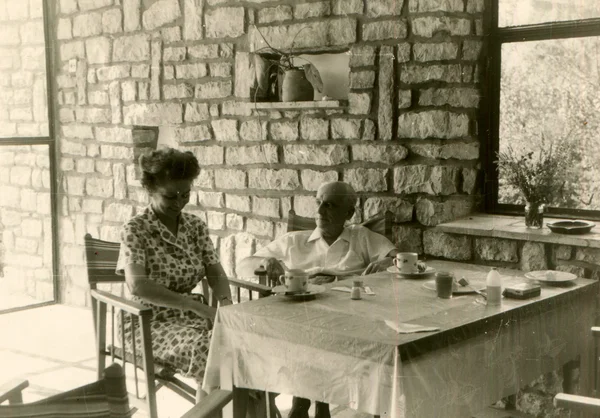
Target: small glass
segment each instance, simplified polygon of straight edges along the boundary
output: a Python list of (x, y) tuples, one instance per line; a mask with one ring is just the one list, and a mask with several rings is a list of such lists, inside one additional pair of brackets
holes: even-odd
[(361, 299), (361, 295), (362, 281), (358, 280), (353, 280), (353, 285), (351, 291), (351, 299), (356, 300), (357, 300)]
[(436, 288), (438, 298), (448, 299), (452, 298), (454, 278), (453, 274), (449, 272), (441, 271), (436, 274), (435, 278), (436, 282)]

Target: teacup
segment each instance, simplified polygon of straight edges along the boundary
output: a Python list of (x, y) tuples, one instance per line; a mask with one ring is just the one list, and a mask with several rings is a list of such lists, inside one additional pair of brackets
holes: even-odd
[(402, 252), (397, 254), (393, 261), (397, 269), (402, 273), (418, 273), (417, 261), (418, 262), (418, 253)]
[(308, 275), (303, 272), (299, 271), (288, 271), (285, 275), (281, 275), (279, 278), (280, 283), (286, 287), (286, 292), (306, 292), (308, 287)]

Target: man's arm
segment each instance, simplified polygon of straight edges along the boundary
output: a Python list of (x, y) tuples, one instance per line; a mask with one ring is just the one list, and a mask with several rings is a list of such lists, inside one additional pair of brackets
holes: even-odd
[(376, 259), (369, 264), (364, 271), (362, 275), (370, 274), (385, 270), (393, 264), (393, 259), (399, 251), (386, 237), (382, 235), (369, 230), (367, 233), (367, 247), (372, 261), (376, 256)]

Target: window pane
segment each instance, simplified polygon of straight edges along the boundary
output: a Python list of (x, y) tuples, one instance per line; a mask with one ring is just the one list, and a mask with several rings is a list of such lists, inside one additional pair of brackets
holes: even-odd
[(29, 137), (48, 136), (45, 51), (42, 0), (18, 1), (0, 1), (0, 8), (5, 10), (0, 10), (0, 137)]
[(600, 0), (499, 0), (498, 23), (500, 27), (524, 25), (572, 20), (595, 18), (600, 17)]
[[(599, 60), (600, 46), (600, 37), (567, 39), (504, 44), (502, 50), (499, 145), (502, 152), (509, 144), (516, 150), (524, 153), (538, 150), (543, 136), (548, 140), (553, 139), (567, 138), (579, 152), (573, 175), (566, 185), (573, 192), (558, 200), (552, 206), (593, 210), (600, 210), (600, 154), (596, 152), (600, 145), (600, 64)], [(519, 193), (505, 185), (500, 176), (499, 203), (523, 203)]]
[(6, 309), (25, 306), (38, 303), (52, 301), (54, 297), (52, 247), (52, 229), (51, 214), (49, 145), (20, 146), (0, 146), (0, 312)]

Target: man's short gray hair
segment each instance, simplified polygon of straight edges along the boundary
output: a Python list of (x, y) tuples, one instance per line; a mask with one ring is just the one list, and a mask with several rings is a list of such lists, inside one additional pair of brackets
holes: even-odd
[(321, 184), (320, 189), (326, 186), (333, 186), (336, 190), (336, 195), (340, 195), (344, 197), (344, 202), (350, 207), (355, 207), (358, 198), (356, 193), (352, 186), (346, 182), (338, 181), (333, 182), (329, 182)]

